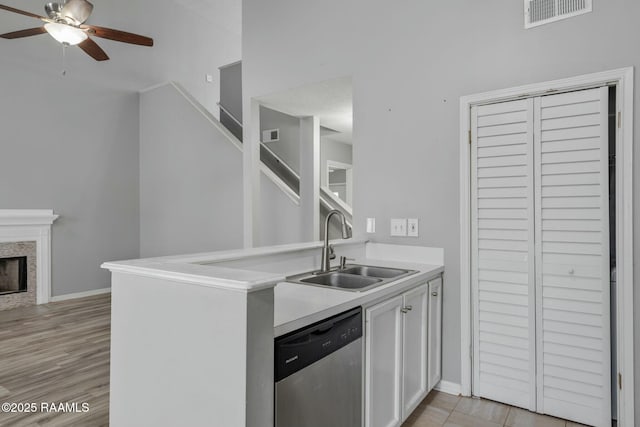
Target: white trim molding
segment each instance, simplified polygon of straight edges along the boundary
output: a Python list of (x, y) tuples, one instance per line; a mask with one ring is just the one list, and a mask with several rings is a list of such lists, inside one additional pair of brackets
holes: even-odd
[(108, 293), (111, 293), (111, 287), (106, 287), (108, 288), (104, 288), (87, 291), (80, 292), (62, 295), (56, 296), (51, 297), (50, 302), (57, 302), (75, 299), (87, 297), (100, 295)]
[(436, 390), (445, 393), (457, 396), (461, 394), (461, 385), (457, 383), (442, 380), (433, 388)]
[(36, 241), (36, 304), (43, 304), (49, 302), (51, 298), (51, 227), (53, 223), (59, 216), (54, 214), (53, 210), (43, 209), (34, 210), (0, 209), (0, 243), (5, 243), (25, 241)]
[(13, 226), (46, 225), (50, 226), (59, 216), (54, 214), (53, 210), (39, 209), (19, 210), (21, 209), (0, 209), (0, 226)]
[(633, 311), (634, 307), (633, 270), (633, 95), (634, 73), (633, 67), (619, 69), (574, 77), (461, 97), (459, 114), (460, 150), (460, 244), (461, 310), (461, 378), (460, 391), (464, 396), (472, 395), (472, 341), (471, 286), (471, 242), (470, 167), (471, 153), (469, 138), (471, 127), (471, 106), (539, 96), (545, 94), (564, 92), (606, 86), (616, 86), (616, 109), (619, 119), (616, 137), (616, 243), (617, 289), (616, 307), (617, 319), (617, 366), (623, 385), (621, 389), (614, 385), (618, 393), (618, 426), (625, 427), (635, 426), (634, 401), (634, 328)]

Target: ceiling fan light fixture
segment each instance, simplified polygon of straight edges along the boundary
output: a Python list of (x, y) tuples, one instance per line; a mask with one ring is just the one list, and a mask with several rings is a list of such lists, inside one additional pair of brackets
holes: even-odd
[(48, 23), (44, 25), (45, 29), (54, 39), (63, 44), (72, 45), (76, 45), (82, 42), (88, 38), (88, 36), (85, 31), (66, 24), (58, 23)]

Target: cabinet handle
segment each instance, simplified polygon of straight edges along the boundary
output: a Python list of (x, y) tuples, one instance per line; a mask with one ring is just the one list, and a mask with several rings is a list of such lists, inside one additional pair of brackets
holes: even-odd
[(405, 308), (402, 308), (401, 311), (401, 312), (405, 314), (409, 311)]
[(410, 305), (409, 305), (404, 308), (408, 311), (411, 311), (412, 310), (412, 306)]
[(431, 295), (435, 297), (438, 296), (438, 292), (433, 291)]

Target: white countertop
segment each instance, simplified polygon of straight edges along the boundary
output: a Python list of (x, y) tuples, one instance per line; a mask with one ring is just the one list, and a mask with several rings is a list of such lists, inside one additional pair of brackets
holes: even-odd
[[(101, 267), (116, 273), (124, 273), (172, 280), (192, 285), (212, 287), (243, 292), (252, 292), (275, 286), (275, 284), (284, 280), (287, 274), (276, 273), (248, 268), (229, 268), (218, 264), (224, 262), (287, 254), (313, 249), (322, 248), (323, 242), (306, 242), (301, 243), (264, 247), (204, 253), (104, 262)], [(338, 247), (346, 245), (353, 245), (364, 244), (366, 240), (350, 239), (330, 241), (332, 245)]]
[(420, 283), (435, 277), (444, 271), (444, 265), (433, 265), (397, 262), (393, 261), (369, 259), (364, 258), (353, 261), (354, 264), (399, 268), (413, 270), (417, 270), (418, 272), (364, 292), (357, 292), (289, 282), (281, 282), (276, 285), (274, 292), (274, 336), (280, 336), (358, 306), (366, 305), (378, 300), (382, 300), (403, 292)]
[[(313, 271), (313, 266), (319, 265), (319, 250), (323, 242), (313, 242), (258, 248), (130, 260), (103, 263), (102, 267), (114, 272), (170, 280), (188, 285), (209, 287), (246, 293), (274, 287), (274, 335), (279, 336), (355, 307), (369, 304), (401, 293), (444, 272), (442, 249), (379, 244), (370, 244), (361, 238), (331, 241), (342, 254), (348, 255), (349, 247), (362, 254), (366, 253), (374, 257), (358, 256), (349, 264), (355, 264), (416, 270), (416, 273), (363, 292), (286, 282), (287, 277)], [(402, 262), (404, 260), (423, 261), (432, 263)]]

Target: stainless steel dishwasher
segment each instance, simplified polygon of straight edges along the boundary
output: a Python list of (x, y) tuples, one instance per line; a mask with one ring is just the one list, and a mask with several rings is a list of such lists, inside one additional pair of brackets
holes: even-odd
[(275, 427), (360, 427), (362, 422), (362, 311), (359, 307), (275, 339)]

